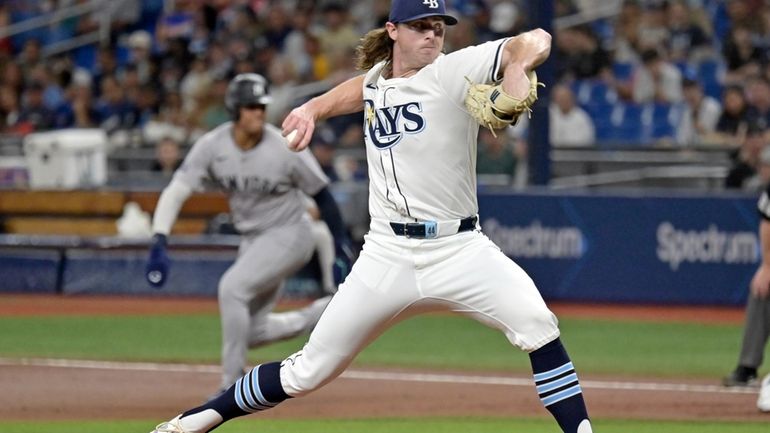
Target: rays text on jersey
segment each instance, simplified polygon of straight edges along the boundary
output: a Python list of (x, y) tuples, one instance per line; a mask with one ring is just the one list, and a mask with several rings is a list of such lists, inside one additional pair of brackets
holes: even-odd
[(373, 100), (365, 99), (365, 131), (372, 143), (379, 149), (386, 149), (392, 147), (400, 142), (404, 134), (413, 134), (422, 131), (425, 127), (425, 120), (422, 115), (422, 107), (420, 103), (416, 102), (411, 102), (399, 105), (376, 108)]

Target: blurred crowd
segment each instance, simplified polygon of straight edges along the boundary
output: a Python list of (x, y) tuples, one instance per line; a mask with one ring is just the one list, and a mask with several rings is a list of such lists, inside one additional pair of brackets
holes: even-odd
[[(228, 80), (240, 72), (258, 72), (269, 79), (275, 102), (268, 107), (269, 121), (277, 125), (293, 106), (354, 74), (354, 55), (360, 36), (387, 21), (389, 1), (302, 0), (6, 0), (0, 3), (0, 28), (77, 5), (99, 4), (92, 13), (65, 18), (40, 28), (0, 38), (0, 134), (23, 135), (34, 131), (78, 127), (100, 127), (109, 133), (115, 147), (158, 146), (157, 154), (182, 156), (185, 148), (202, 134), (230, 118), (222, 102)], [(687, 147), (711, 146), (733, 151), (736, 164), (726, 186), (752, 188), (763, 164), (770, 122), (770, 1), (757, 0), (554, 0), (557, 19), (552, 57), (557, 79), (550, 87), (550, 136), (554, 147), (597, 146), (624, 144)], [(446, 34), (446, 52), (528, 30), (527, 0), (447, 0), (447, 5), (461, 21)], [(336, 151), (361, 148), (362, 136), (360, 114), (327, 121), (311, 146), (333, 179), (358, 179), (367, 176), (361, 162)], [(507, 176), (507, 182), (526, 184), (526, 121), (502, 134), (479, 134), (479, 174)], [(98, 30), (106, 18), (110, 23), (109, 44), (92, 44), (59, 54), (48, 54), (45, 47)], [(179, 161), (160, 162), (155, 167), (175, 167)], [(572, 19), (591, 15), (589, 20)]]
[[(640, 0), (619, 2), (620, 12), (610, 18), (557, 30), (555, 42), (558, 81), (564, 85), (552, 95), (551, 120), (552, 144), (556, 146), (592, 145), (625, 141), (653, 146), (723, 149), (730, 152), (733, 164), (725, 181), (725, 187), (755, 190), (770, 181), (770, 154), (766, 152), (770, 117), (770, 2), (758, 0)], [(578, 125), (593, 123), (594, 136), (586, 135), (580, 140), (565, 133)], [(588, 3), (608, 3), (581, 1), (559, 1), (560, 13), (568, 15)]]

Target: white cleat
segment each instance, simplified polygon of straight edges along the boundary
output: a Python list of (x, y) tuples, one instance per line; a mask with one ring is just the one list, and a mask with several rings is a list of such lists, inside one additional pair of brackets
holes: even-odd
[(590, 421), (588, 419), (584, 419), (579, 425), (577, 431), (577, 433), (592, 433), (592, 429)]
[(757, 402), (757, 407), (760, 411), (765, 412), (770, 412), (770, 373), (763, 378), (761, 382), (761, 386), (758, 397)]
[(182, 428), (179, 422), (180, 416), (178, 416), (168, 422), (164, 422), (160, 424), (152, 431), (149, 433), (189, 433)]

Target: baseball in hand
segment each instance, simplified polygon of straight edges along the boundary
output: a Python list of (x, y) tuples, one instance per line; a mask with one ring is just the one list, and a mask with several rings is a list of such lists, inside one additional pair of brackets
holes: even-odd
[(297, 129), (293, 130), (287, 134), (286, 139), (289, 144), (293, 143), (293, 142), (297, 135)]

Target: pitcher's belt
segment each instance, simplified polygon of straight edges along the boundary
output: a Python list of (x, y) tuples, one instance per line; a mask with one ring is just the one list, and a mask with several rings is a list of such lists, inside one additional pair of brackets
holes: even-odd
[[(479, 217), (475, 215), (459, 220), (459, 226), (456, 226), (456, 222), (446, 222), (426, 221), (405, 223), (395, 222), (389, 222), (389, 224), (395, 234), (399, 236), (404, 236), (408, 238), (427, 239), (436, 238), (442, 236), (446, 236), (462, 232), (474, 230)], [(457, 227), (456, 230), (452, 227)]]

